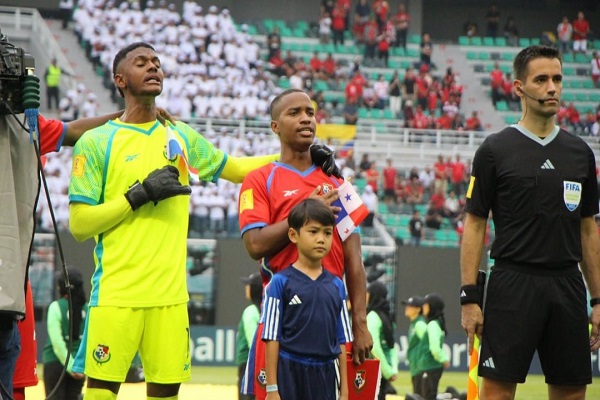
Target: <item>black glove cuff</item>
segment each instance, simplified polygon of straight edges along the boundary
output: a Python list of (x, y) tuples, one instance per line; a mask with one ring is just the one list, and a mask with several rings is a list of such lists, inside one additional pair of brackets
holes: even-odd
[(470, 304), (479, 304), (480, 294), (478, 285), (472, 284), (474, 285), (465, 285), (461, 286), (460, 293), (460, 301), (461, 305)]
[(600, 298), (593, 298), (591, 299), (590, 300), (590, 307), (594, 307), (596, 305), (600, 304)]
[(143, 205), (149, 202), (149, 197), (143, 185), (137, 180), (129, 189), (125, 194), (125, 196), (129, 203), (131, 207), (134, 211)]

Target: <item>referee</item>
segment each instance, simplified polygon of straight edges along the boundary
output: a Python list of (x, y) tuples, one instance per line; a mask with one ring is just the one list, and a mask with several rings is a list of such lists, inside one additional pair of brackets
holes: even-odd
[[(594, 216), (599, 211), (595, 161), (593, 152), (582, 139), (556, 126), (554, 122), (562, 89), (562, 63), (558, 49), (541, 46), (532, 46), (522, 50), (514, 60), (514, 89), (521, 99), (523, 113), (520, 122), (487, 137), (474, 155), (472, 175), (467, 193), (466, 210), (467, 214), (461, 251), (461, 283), (462, 325), (468, 336), (470, 353), (473, 349), (474, 334), (481, 336), (479, 375), (483, 377), (480, 399), (514, 399), (517, 383), (525, 382), (533, 355), (537, 349), (548, 387), (549, 399), (585, 399), (586, 385), (592, 383), (590, 353), (600, 348), (600, 242)], [(496, 238), (490, 251), (495, 263), (490, 274), (483, 316), (478, 301), (477, 273), (482, 255), (487, 218), (491, 210), (496, 230)], [(585, 288), (582, 271), (592, 296), (591, 339), (589, 335)]]

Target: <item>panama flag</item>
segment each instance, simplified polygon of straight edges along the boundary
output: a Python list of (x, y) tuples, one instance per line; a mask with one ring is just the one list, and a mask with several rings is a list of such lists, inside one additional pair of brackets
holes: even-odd
[(336, 206), (341, 208), (341, 211), (337, 213), (336, 223), (336, 227), (342, 241), (346, 240), (366, 217), (368, 216), (369, 212), (367, 208), (364, 204), (352, 185), (349, 181), (345, 181), (338, 189), (339, 199), (333, 202), (331, 206)]
[(183, 164), (183, 169), (188, 171), (189, 176), (193, 179), (198, 181), (198, 170), (192, 167), (188, 162), (184, 152), (177, 138), (171, 129), (169, 124), (166, 125), (166, 135), (167, 139), (166, 152), (167, 159), (173, 162), (178, 155), (180, 165)]

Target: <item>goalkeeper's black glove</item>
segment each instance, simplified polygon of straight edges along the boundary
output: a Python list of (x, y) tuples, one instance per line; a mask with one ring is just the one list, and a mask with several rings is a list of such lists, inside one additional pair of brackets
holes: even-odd
[(145, 204), (151, 201), (156, 204), (160, 201), (178, 195), (187, 195), (191, 194), (191, 188), (188, 186), (183, 186), (179, 181), (179, 171), (173, 166), (169, 165), (151, 172), (143, 182), (136, 181), (125, 194), (125, 196), (131, 206), (132, 210), (136, 210)]
[(320, 166), (323, 171), (329, 176), (333, 175), (341, 179), (342, 175), (337, 166), (335, 162), (334, 151), (323, 145), (315, 144), (310, 146), (310, 152), (312, 161), (315, 165)]

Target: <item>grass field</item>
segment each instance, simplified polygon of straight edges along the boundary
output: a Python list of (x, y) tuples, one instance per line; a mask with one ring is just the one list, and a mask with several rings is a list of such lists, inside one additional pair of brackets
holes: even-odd
[[(237, 367), (192, 367), (192, 378), (190, 382), (183, 385), (180, 392), (180, 400), (212, 399), (225, 400), (237, 400), (236, 386), (237, 376)], [(520, 400), (538, 400), (547, 399), (547, 391), (543, 375), (530, 375), (525, 384), (518, 386), (516, 398)], [(444, 372), (440, 384), (440, 391), (449, 386), (453, 386), (460, 392), (466, 390), (467, 374), (463, 372)], [(123, 384), (118, 399), (145, 399), (145, 384)], [(393, 383), (400, 396), (388, 396), (387, 400), (396, 400), (403, 399), (404, 394), (412, 392), (408, 371), (401, 371), (398, 380)], [(592, 384), (588, 386), (586, 399), (600, 399), (600, 377), (595, 377)], [(27, 400), (44, 400), (44, 394), (43, 381), (36, 387), (27, 389)], [(43, 369), (41, 364), (38, 369), (40, 375)]]

